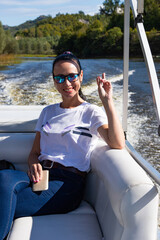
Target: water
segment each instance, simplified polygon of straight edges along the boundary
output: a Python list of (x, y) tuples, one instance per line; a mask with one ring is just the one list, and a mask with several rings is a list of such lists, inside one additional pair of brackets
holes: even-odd
[[(136, 150), (160, 172), (160, 166), (159, 157), (160, 153), (159, 142), (159, 138), (157, 132), (158, 127), (155, 110), (152, 99), (149, 81), (145, 64), (142, 60), (131, 60), (130, 63), (129, 76), (130, 74), (129, 83), (129, 99), (128, 122), (127, 138)], [(0, 71), (0, 104), (19, 105), (51, 104), (61, 101), (60, 97), (54, 86), (51, 73), (52, 69), (52, 59), (32, 59), (25, 59), (22, 63), (8, 68), (6, 70)], [(81, 62), (84, 72), (84, 77), (82, 89), (90, 103), (94, 103), (101, 106), (101, 101), (100, 101), (97, 93), (96, 76), (101, 75), (103, 71), (106, 73), (106, 77), (111, 81), (113, 86), (114, 100), (119, 117), (121, 118), (122, 114), (122, 83), (123, 61), (115, 59), (83, 59)], [(155, 64), (159, 80), (160, 80), (160, 62), (156, 62)]]
[[(128, 128), (127, 135), (128, 139), (137, 151), (160, 171), (159, 155), (160, 151), (159, 146), (159, 138), (157, 132), (157, 122), (155, 110), (153, 104), (148, 76), (144, 62), (140, 60), (131, 60), (129, 74), (130, 74), (129, 83), (129, 100), (128, 123)], [(49, 104), (61, 101), (59, 94), (56, 90), (53, 83), (51, 71), (52, 71), (52, 59), (44, 59), (30, 58), (17, 65), (9, 67), (5, 70), (0, 70), (0, 104), (21, 105)], [(122, 83), (123, 61), (115, 59), (83, 59), (81, 62), (84, 72), (84, 77), (82, 89), (89, 102), (94, 103), (100, 106), (102, 105), (97, 93), (96, 76), (101, 75), (102, 71), (106, 73), (106, 77), (112, 82), (114, 95), (114, 100), (120, 119), (122, 115)], [(160, 80), (160, 62), (156, 62), (156, 69)]]

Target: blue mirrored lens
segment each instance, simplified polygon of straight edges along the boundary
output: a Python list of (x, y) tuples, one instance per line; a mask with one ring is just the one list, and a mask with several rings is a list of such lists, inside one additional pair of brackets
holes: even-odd
[(60, 76), (54, 76), (54, 80), (58, 83), (63, 83), (64, 82), (66, 77), (67, 77), (67, 79), (71, 82), (79, 76), (79, 74), (68, 74), (70, 75), (62, 76), (64, 75)]
[(65, 81), (65, 77), (59, 76), (55, 76), (54, 78), (57, 83), (63, 83)]
[(67, 79), (70, 81), (72, 81), (78, 77), (78, 74), (73, 74), (75, 75), (71, 74), (69, 75), (68, 75)]

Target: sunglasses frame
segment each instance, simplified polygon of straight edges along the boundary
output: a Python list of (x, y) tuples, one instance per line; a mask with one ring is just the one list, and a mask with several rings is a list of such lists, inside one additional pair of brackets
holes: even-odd
[[(55, 75), (57, 76), (53, 75), (53, 77), (56, 83), (60, 84), (64, 83), (66, 78), (68, 78), (66, 79), (70, 82), (74, 82), (74, 80), (78, 78), (80, 74), (78, 73), (71, 73), (67, 75)], [(72, 75), (74, 76), (70, 78), (73, 78), (73, 80), (69, 79), (68, 76), (69, 78), (71, 74)], [(56, 77), (59, 77), (60, 79), (61, 80), (57, 80)]]

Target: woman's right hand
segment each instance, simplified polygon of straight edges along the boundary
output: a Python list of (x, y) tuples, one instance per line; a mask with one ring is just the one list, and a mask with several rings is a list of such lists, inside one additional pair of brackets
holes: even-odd
[(40, 181), (42, 178), (42, 167), (40, 163), (39, 162), (30, 164), (29, 165), (28, 175), (31, 181), (35, 183)]
[(105, 73), (103, 73), (101, 78), (100, 76), (95, 80), (97, 80), (98, 90), (99, 95), (102, 102), (103, 102), (103, 99), (107, 99), (108, 100), (112, 99), (112, 87), (111, 82), (106, 80), (105, 75)]

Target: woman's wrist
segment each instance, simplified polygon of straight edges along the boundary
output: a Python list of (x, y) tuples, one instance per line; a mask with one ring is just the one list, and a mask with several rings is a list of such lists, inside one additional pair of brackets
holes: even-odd
[(104, 96), (101, 100), (104, 107), (107, 106), (108, 107), (110, 105), (114, 105), (113, 99), (112, 96), (108, 97), (107, 95), (105, 98)]

